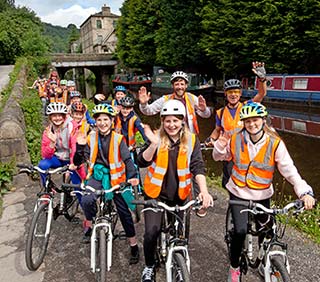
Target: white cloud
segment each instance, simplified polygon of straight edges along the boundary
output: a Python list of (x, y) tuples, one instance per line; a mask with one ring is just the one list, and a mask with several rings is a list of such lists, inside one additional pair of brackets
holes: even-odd
[(78, 27), (91, 15), (100, 11), (101, 11), (101, 7), (105, 4), (110, 7), (112, 13), (120, 15), (119, 7), (120, 8), (124, 0), (108, 0), (110, 1), (102, 0), (98, 1), (88, 0), (87, 1), (75, 0), (68, 1), (62, 0), (51, 0), (47, 1), (39, 0), (16, 0), (15, 2), (16, 6), (24, 6), (28, 7), (35, 12), (40, 19), (44, 22), (66, 27), (71, 23), (75, 24)]
[(74, 5), (69, 8), (65, 9), (58, 9), (47, 15), (42, 17), (41, 18), (42, 21), (48, 23), (52, 23), (52, 24), (61, 26), (66, 27), (71, 23), (75, 24), (78, 27), (91, 15), (98, 12), (96, 8), (93, 7), (85, 9), (78, 5)]

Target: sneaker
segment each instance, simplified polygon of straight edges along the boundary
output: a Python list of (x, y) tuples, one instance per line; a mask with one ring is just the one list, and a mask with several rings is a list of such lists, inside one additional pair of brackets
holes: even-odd
[(136, 246), (131, 246), (131, 255), (129, 260), (129, 264), (131, 265), (136, 264), (139, 262), (139, 258), (140, 258), (138, 245), (134, 245)]
[(199, 208), (201, 209), (197, 210), (196, 215), (201, 218), (205, 217), (207, 214), (207, 209), (203, 208)]
[(150, 267), (146, 266), (143, 271), (142, 274), (141, 282), (155, 282), (155, 274), (154, 267)]
[(230, 266), (229, 274), (228, 276), (228, 280), (226, 281), (231, 282), (240, 282), (240, 267), (236, 268), (234, 268)]
[(90, 228), (88, 228), (84, 230), (84, 234), (82, 239), (82, 243), (85, 244), (89, 244), (91, 239), (92, 229), (93, 228), (88, 227)]

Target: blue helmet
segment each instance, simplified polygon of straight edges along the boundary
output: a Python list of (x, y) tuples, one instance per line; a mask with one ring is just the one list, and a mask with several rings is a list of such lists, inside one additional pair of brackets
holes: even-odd
[(114, 90), (115, 93), (120, 91), (126, 93), (126, 88), (124, 86), (120, 85), (119, 85), (115, 87)]

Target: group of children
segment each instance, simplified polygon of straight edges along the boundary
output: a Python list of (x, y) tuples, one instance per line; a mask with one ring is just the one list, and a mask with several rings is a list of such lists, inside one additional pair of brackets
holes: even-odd
[[(94, 129), (90, 131), (90, 123), (86, 116), (87, 108), (80, 100), (72, 101), (69, 106), (59, 102), (50, 103), (47, 108), (49, 119), (49, 125), (43, 133), (42, 146), (42, 159), (38, 165), (44, 169), (57, 167), (69, 163), (71, 169), (75, 171), (71, 176), (73, 183), (79, 183), (86, 179), (88, 184), (96, 189), (107, 189), (126, 180), (137, 186), (139, 176), (128, 148), (134, 148), (136, 131), (140, 132), (145, 144), (137, 156), (136, 161), (138, 166), (147, 168), (144, 184), (144, 194), (146, 199), (155, 198), (170, 205), (182, 204), (192, 198), (192, 185), (197, 186), (199, 190), (196, 194), (201, 200), (205, 209), (213, 204), (212, 196), (208, 192), (205, 176), (205, 165), (202, 157), (195, 114), (196, 110), (207, 118), (207, 107), (203, 97), (195, 98), (189, 93), (185, 99), (188, 79), (184, 72), (175, 72), (172, 78), (174, 93), (163, 98), (154, 105), (146, 103), (150, 100), (145, 91), (140, 92), (140, 107), (146, 112), (153, 110), (160, 113), (161, 125), (159, 130), (153, 132), (148, 125), (143, 125), (133, 109), (135, 102), (134, 98), (127, 94), (124, 86), (116, 86), (115, 91), (115, 99), (107, 102), (104, 95), (98, 94), (94, 97), (96, 104), (92, 112)], [(214, 145), (213, 159), (226, 162), (224, 185), (229, 192), (231, 199), (256, 200), (268, 206), (273, 193), (272, 178), (276, 165), (282, 174), (293, 186), (298, 197), (304, 201), (307, 209), (313, 208), (314, 202), (312, 188), (300, 177), (283, 142), (277, 134), (266, 125), (267, 109), (260, 103), (266, 92), (265, 79), (264, 65), (257, 62), (253, 66), (253, 70), (260, 79), (261, 85), (258, 95), (246, 104), (240, 103), (241, 83), (237, 80), (228, 80), (225, 84), (226, 107), (217, 113), (217, 127), (207, 142)], [(161, 215), (148, 210), (144, 213), (145, 230), (143, 247), (146, 266), (142, 274), (142, 282), (155, 282), (155, 248), (160, 229)], [(239, 213), (240, 207), (235, 207), (232, 212), (236, 231), (231, 246), (231, 265), (227, 281), (234, 282), (239, 281), (239, 258), (244, 239), (247, 215)], [(136, 264), (139, 260), (139, 250), (132, 216), (127, 204), (119, 193), (113, 197), (123, 227), (131, 248), (129, 263)], [(85, 216), (83, 242), (89, 242), (92, 229), (92, 222), (96, 213), (96, 195), (88, 193), (79, 200)], [(193, 102), (195, 107), (189, 107)]]

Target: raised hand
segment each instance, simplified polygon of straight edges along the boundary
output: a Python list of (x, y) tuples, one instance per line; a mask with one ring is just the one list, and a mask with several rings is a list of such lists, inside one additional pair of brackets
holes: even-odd
[(232, 136), (228, 133), (221, 131), (220, 135), (218, 139), (221, 146), (226, 147), (228, 144), (231, 137)]
[(57, 138), (56, 132), (55, 134), (52, 130), (52, 125), (48, 127), (46, 131), (46, 134), (49, 139), (50, 139), (51, 143), (54, 143), (55, 145)]
[(198, 105), (199, 111), (200, 109), (203, 113), (206, 109), (206, 101), (202, 95), (199, 95), (198, 98)]
[(252, 70), (256, 76), (260, 79), (262, 79), (262, 80), (266, 78), (266, 71), (264, 65), (265, 65), (264, 62), (260, 62), (254, 61), (256, 62), (252, 62)]
[(77, 135), (77, 139), (76, 139), (78, 144), (81, 145), (86, 145), (87, 143), (87, 137), (86, 133), (79, 131), (78, 131)]
[(152, 131), (149, 125), (145, 124), (144, 125), (144, 130), (145, 134), (149, 141), (153, 144), (158, 144), (159, 140), (159, 136)]
[(141, 86), (138, 92), (138, 97), (140, 104), (146, 104), (150, 99), (150, 91), (148, 94), (146, 87), (142, 86), (142, 88)]

